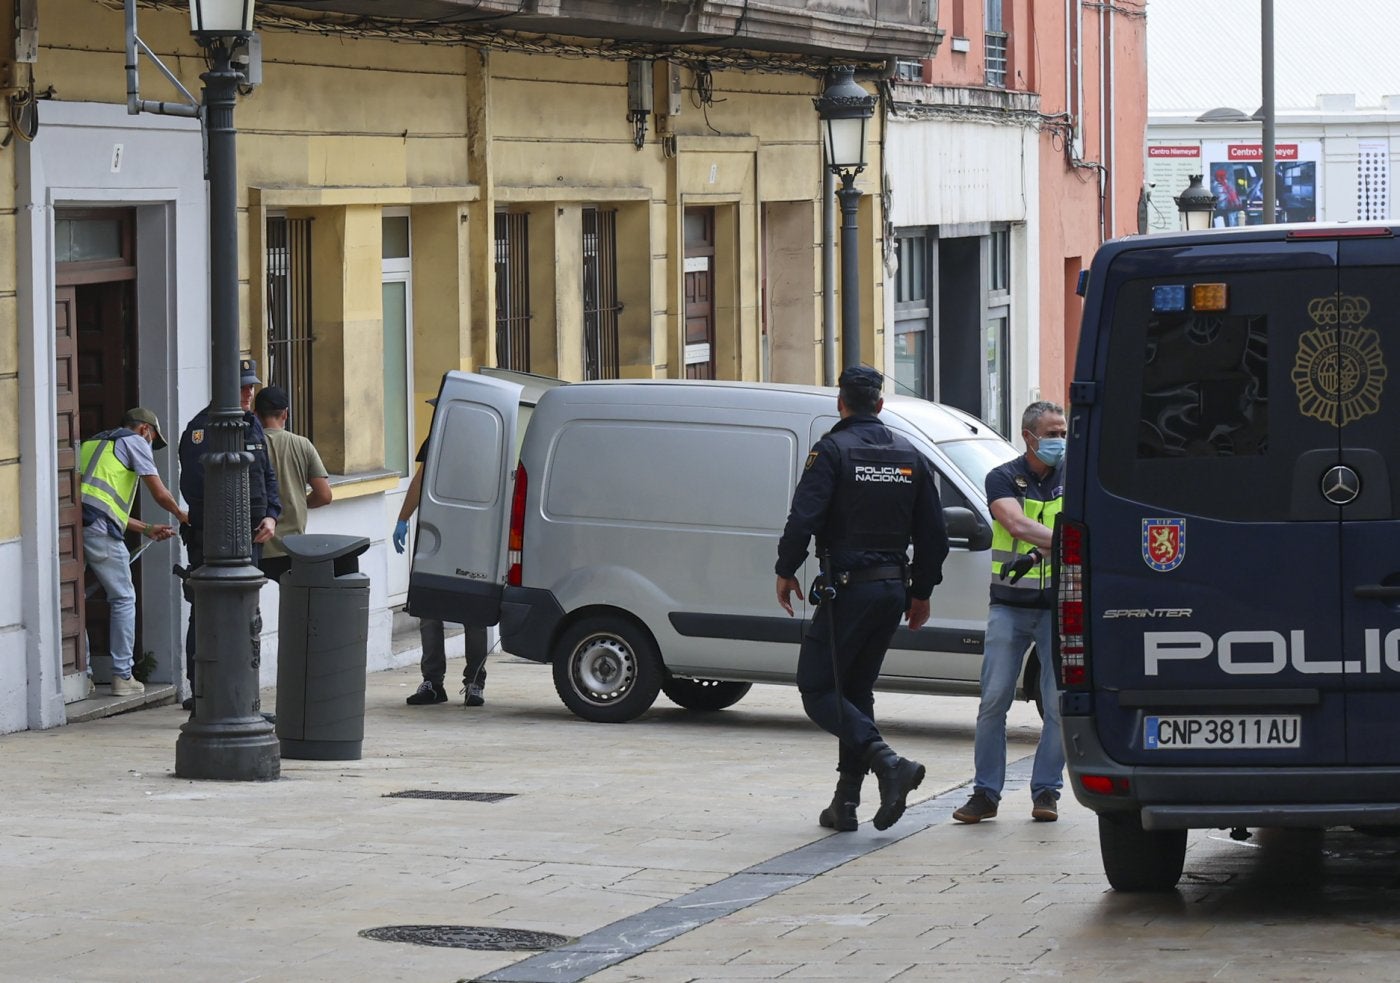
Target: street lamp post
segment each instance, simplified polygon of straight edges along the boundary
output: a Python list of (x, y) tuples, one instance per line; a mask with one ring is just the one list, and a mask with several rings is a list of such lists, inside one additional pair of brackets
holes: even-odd
[(1189, 186), (1173, 199), (1177, 206), (1180, 215), (1182, 228), (1187, 231), (1197, 231), (1210, 229), (1216, 203), (1215, 196), (1202, 185), (1203, 175), (1190, 175)]
[(235, 129), (233, 115), (242, 75), (232, 67), (233, 48), (252, 34), (253, 0), (191, 0), (192, 33), (208, 55), (210, 69), (201, 76), (204, 82), (202, 116), (206, 138), (206, 170), (209, 189), (211, 364), (212, 409), (208, 431), (204, 436), (204, 526), (205, 562), (189, 576), (196, 621), (196, 710), (177, 738), (175, 773), (182, 778), (233, 780), (271, 780), (280, 774), (279, 744), (273, 728), (259, 713), (258, 593), (265, 580), (252, 562), (249, 471), (252, 455), (245, 450), (245, 424), (240, 399)]
[(860, 364), (860, 340), (859, 251), (857, 214), (861, 193), (855, 186), (855, 178), (866, 167), (866, 128), (874, 110), (875, 98), (854, 80), (854, 68), (836, 67), (829, 72), (826, 87), (814, 105), (824, 125), (826, 159), (831, 172), (841, 179), (841, 187), (836, 191), (842, 211), (840, 292), (842, 304), (841, 327), (843, 368)]

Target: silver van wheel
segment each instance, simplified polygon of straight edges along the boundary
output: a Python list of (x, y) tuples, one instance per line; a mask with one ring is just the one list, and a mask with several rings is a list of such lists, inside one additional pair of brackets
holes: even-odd
[(552, 662), (556, 690), (567, 707), (583, 719), (598, 722), (625, 722), (636, 718), (652, 705), (661, 689), (662, 673), (660, 659), (655, 644), (645, 631), (623, 618), (603, 615), (582, 620), (567, 630), (556, 645)]

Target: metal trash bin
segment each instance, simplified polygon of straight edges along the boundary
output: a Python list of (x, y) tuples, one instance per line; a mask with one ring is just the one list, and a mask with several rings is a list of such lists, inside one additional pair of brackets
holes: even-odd
[(364, 537), (301, 534), (285, 536), (280, 542), (291, 560), (290, 570), (280, 580), (279, 639), (276, 705), (276, 732), (284, 758), (322, 760), (359, 760), (363, 749), (370, 575), (358, 571), (357, 557), (368, 549), (371, 540)]

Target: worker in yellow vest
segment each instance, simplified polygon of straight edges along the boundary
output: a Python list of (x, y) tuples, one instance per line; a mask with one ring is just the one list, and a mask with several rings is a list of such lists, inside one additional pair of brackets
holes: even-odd
[(981, 676), (981, 697), (974, 739), (974, 788), (969, 801), (952, 814), (955, 821), (972, 824), (997, 816), (1006, 770), (1006, 718), (1028, 648), (1034, 643), (1039, 661), (1039, 687), (1043, 714), (1042, 729), (1031, 774), (1032, 819), (1042, 822), (1055, 821), (1065, 761), (1051, 643), (1053, 593), (1050, 551), (1055, 520), (1062, 506), (1067, 423), (1062, 407), (1050, 401), (1035, 401), (1026, 408), (1022, 417), (1022, 435), (1027, 449), (1023, 455), (990, 471), (985, 478), (986, 496), (993, 520), (990, 602)]
[(131, 516), (139, 484), (144, 483), (157, 504), (186, 524), (189, 518), (159, 477), (152, 453), (167, 446), (154, 411), (139, 407), (127, 410), (120, 427), (97, 434), (80, 445), (80, 459), (84, 557), (105, 591), (110, 609), (110, 651), (112, 662), (112, 696), (129, 696), (144, 693), (144, 684), (132, 678), (135, 632), (135, 592), (130, 569), (131, 558), (124, 536), (128, 530), (159, 542), (175, 534), (172, 526), (144, 522)]

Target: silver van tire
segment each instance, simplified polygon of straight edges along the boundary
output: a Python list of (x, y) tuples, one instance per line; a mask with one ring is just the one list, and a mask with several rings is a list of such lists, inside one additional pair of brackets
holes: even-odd
[(1144, 830), (1137, 812), (1099, 813), (1098, 819), (1101, 854), (1106, 876), (1112, 887), (1119, 892), (1163, 892), (1175, 889), (1183, 870), (1187, 836), (1187, 830)]
[(752, 683), (720, 680), (670, 677), (662, 685), (662, 690), (668, 698), (682, 708), (700, 712), (719, 711), (732, 706), (744, 697), (752, 687)]
[(552, 664), (556, 691), (565, 705), (579, 717), (593, 722), (620, 723), (635, 719), (651, 707), (661, 689), (663, 672), (659, 651), (649, 633), (627, 619), (612, 615), (599, 615), (586, 618), (569, 627), (560, 637), (554, 649)]

